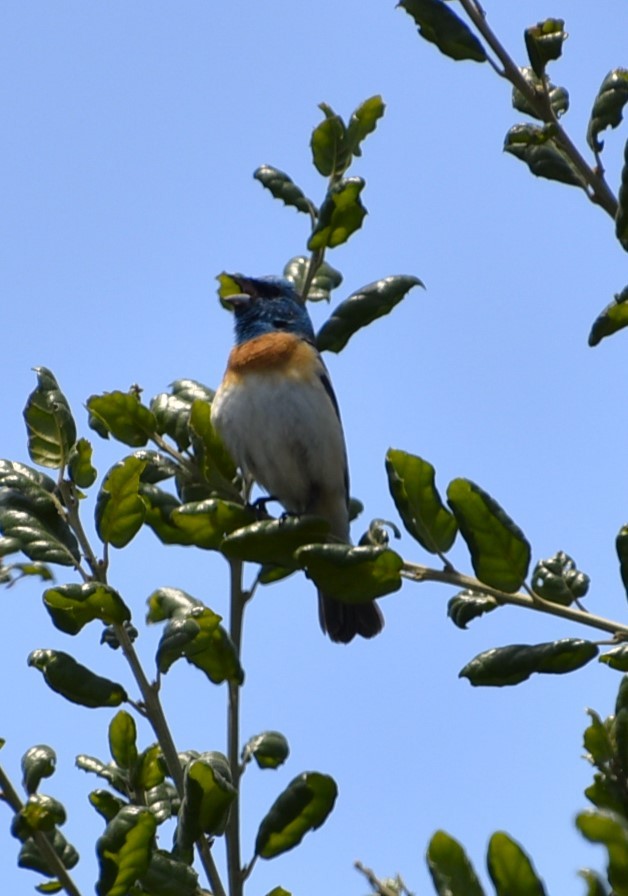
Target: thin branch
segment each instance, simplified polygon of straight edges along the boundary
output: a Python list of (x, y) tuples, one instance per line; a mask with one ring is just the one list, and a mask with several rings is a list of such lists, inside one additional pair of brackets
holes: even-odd
[[(242, 870), (240, 840), (240, 799), (239, 788), (241, 772), (239, 761), (240, 742), (239, 721), (239, 707), (240, 686), (231, 680), (228, 684), (228, 721), (227, 736), (228, 742), (227, 751), (232, 777), (232, 782), (238, 794), (232, 804), (225, 834), (226, 842), (230, 896), (242, 896), (244, 875)], [(248, 595), (244, 592), (242, 585), (243, 563), (237, 560), (230, 560), (230, 636), (235, 647), (237, 656), (241, 658), (243, 614)]]
[(512, 605), (534, 610), (604, 631), (613, 635), (615, 640), (628, 640), (628, 625), (611, 620), (571, 606), (565, 606), (545, 600), (535, 593), (509, 593), (487, 586), (475, 578), (450, 570), (437, 570), (411, 563), (405, 563), (400, 573), (403, 577), (416, 582), (434, 581), (494, 597), (501, 605)]
[[(81, 896), (81, 893), (58, 855), (50, 839), (50, 835), (41, 831), (33, 831), (32, 837), (49, 870), (57, 879), (69, 896)], [(4, 799), (16, 815), (22, 810), (23, 804), (2, 767), (0, 765), (0, 799)]]
[(614, 219), (618, 208), (618, 202), (603, 176), (602, 170), (589, 165), (560, 123), (546, 94), (535, 90), (526, 80), (518, 67), (488, 24), (485, 13), (476, 0), (460, 0), (461, 5), (482, 37), (497, 57), (503, 67), (503, 72), (498, 72), (523, 94), (540, 119), (553, 126), (553, 135), (591, 192), (585, 190), (590, 200), (601, 207)]

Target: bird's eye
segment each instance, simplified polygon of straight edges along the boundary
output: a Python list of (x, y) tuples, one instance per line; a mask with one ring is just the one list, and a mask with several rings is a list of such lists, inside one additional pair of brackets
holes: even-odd
[(288, 321), (284, 319), (277, 318), (272, 321), (274, 327), (278, 329), (283, 329), (287, 327), (288, 325)]

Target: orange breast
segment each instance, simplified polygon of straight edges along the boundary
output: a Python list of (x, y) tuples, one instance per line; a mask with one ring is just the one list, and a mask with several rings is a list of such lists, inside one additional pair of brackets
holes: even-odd
[(287, 376), (305, 377), (311, 374), (319, 362), (316, 351), (307, 342), (291, 333), (278, 332), (257, 337), (233, 348), (229, 357), (228, 370), (230, 379), (237, 379), (249, 373), (268, 374), (280, 373)]

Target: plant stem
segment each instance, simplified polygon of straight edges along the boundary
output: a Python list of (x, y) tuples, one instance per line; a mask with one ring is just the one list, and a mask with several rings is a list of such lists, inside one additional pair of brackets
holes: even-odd
[(524, 95), (541, 120), (553, 124), (553, 135), (591, 191), (584, 190), (591, 201), (599, 205), (614, 219), (618, 208), (618, 202), (599, 169), (592, 168), (583, 157), (556, 117), (546, 93), (539, 93), (532, 88), (488, 24), (484, 11), (476, 0), (459, 0), (462, 6), (477, 30), (500, 61), (504, 70), (498, 73), (507, 80)]
[[(240, 744), (239, 721), (239, 706), (240, 684), (229, 681), (228, 686), (228, 708), (227, 751), (232, 777), (232, 782), (237, 792), (237, 798), (233, 801), (225, 834), (226, 838), (228, 872), (230, 896), (243, 896), (243, 880), (240, 844), (240, 823), (239, 818), (240, 798), (239, 787), (241, 772), (239, 761)], [(241, 658), (243, 613), (247, 597), (242, 586), (242, 561), (230, 560), (230, 636), (235, 647), (238, 658)]]
[[(35, 843), (50, 872), (56, 877), (68, 896), (81, 896), (80, 891), (72, 879), (53, 846), (48, 834), (41, 831), (34, 831), (32, 836)], [(4, 799), (16, 815), (23, 808), (23, 804), (4, 771), (0, 765), (0, 799)]]
[(628, 640), (628, 625), (616, 622), (571, 606), (565, 606), (545, 600), (533, 593), (507, 593), (483, 584), (477, 579), (451, 570), (437, 570), (411, 563), (405, 563), (401, 571), (401, 576), (416, 582), (434, 581), (494, 597), (499, 604), (517, 606), (538, 611), (610, 633), (617, 640)]
[[(152, 727), (161, 749), (170, 775), (181, 798), (183, 794), (184, 776), (176, 747), (169, 728), (157, 690), (147, 679), (129, 635), (123, 625), (114, 626), (123, 653), (130, 667), (141, 694), (146, 710), (146, 716)], [(227, 896), (206, 838), (201, 838), (196, 845), (201, 861), (213, 892), (214, 896)]]

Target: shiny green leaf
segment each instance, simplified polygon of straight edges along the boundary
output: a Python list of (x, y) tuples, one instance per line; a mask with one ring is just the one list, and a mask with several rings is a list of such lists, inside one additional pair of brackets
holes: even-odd
[(108, 735), (111, 756), (119, 767), (126, 770), (130, 769), (136, 761), (138, 754), (136, 742), (137, 738), (137, 731), (134, 719), (126, 710), (119, 710), (109, 724)]
[(262, 165), (256, 169), (253, 175), (264, 187), (268, 189), (274, 198), (279, 199), (286, 205), (292, 207), (309, 215), (312, 205), (303, 192), (286, 173), (272, 166)]
[(544, 76), (547, 63), (560, 58), (562, 51), (562, 46), (568, 35), (564, 30), (564, 20), (560, 19), (549, 18), (525, 30), (524, 35), (526, 47), (531, 65), (536, 75), (540, 78)]
[(466, 629), (469, 622), (483, 615), (496, 609), (499, 605), (498, 601), (492, 596), (468, 590), (464, 590), (450, 599), (447, 606), (447, 614), (452, 620), (456, 626), (462, 629)]
[(577, 814), (576, 825), (585, 838), (590, 842), (602, 844), (607, 849), (608, 861), (607, 869), (608, 875), (608, 880), (615, 896), (624, 896), (628, 891), (628, 826), (625, 820), (621, 815), (608, 811), (602, 812), (588, 811)]
[(137, 533), (143, 524), (146, 514), (146, 507), (139, 493), (140, 477), (144, 467), (144, 462), (133, 456), (129, 456), (111, 468), (104, 480), (97, 498), (96, 507), (96, 529), (103, 542), (112, 544), (115, 548), (121, 548), (127, 545)]
[(594, 710), (588, 709), (587, 712), (591, 719), (591, 723), (585, 730), (583, 738), (583, 744), (590, 760), (596, 767), (602, 769), (612, 760), (614, 752), (609, 730), (608, 726), (604, 723), (600, 717)]
[(132, 768), (131, 781), (132, 787), (137, 790), (146, 791), (160, 787), (164, 783), (167, 770), (164, 758), (159, 744), (155, 743), (144, 750), (139, 754)]
[(178, 463), (167, 456), (157, 451), (150, 449), (139, 449), (133, 453), (133, 456), (144, 463), (144, 468), (140, 476), (142, 484), (148, 484), (153, 485), (168, 479), (172, 478), (180, 472), (180, 467)]
[(501, 686), (514, 685), (528, 679), (533, 673), (562, 674), (574, 671), (585, 665), (598, 655), (598, 646), (592, 642), (576, 639), (565, 638), (556, 641), (532, 645), (510, 645), (506, 647), (489, 649), (479, 654), (460, 671), (459, 677), (466, 677), (473, 686)]
[(464, 22), (441, 0), (400, 0), (398, 5), (412, 16), (423, 38), (435, 44), (442, 53), (456, 60), (471, 60), (483, 63), (488, 58), (482, 45)]
[(587, 887), (585, 896), (610, 896), (609, 891), (604, 880), (602, 878), (597, 872), (591, 869), (579, 869), (577, 873), (585, 882)]
[(80, 559), (80, 552), (77, 540), (62, 516), (58, 505), (53, 498), (45, 489), (28, 485), (21, 488), (0, 488), (0, 532), (13, 545), (17, 543), (21, 551), (34, 562), (54, 563), (65, 566), (76, 566)]
[(231, 805), (237, 794), (232, 782), (231, 772), (227, 758), (219, 752), (212, 751), (201, 754), (186, 765), (184, 772), (184, 790), (176, 836), (178, 846), (184, 850), (190, 848), (201, 835), (220, 836), (224, 831), (229, 815)]
[(11, 825), (11, 834), (24, 843), (35, 832), (51, 833), (55, 827), (63, 825), (66, 820), (66, 812), (62, 804), (52, 797), (40, 793), (30, 794), (22, 807), (13, 817)]
[(128, 781), (126, 773), (113, 763), (105, 763), (100, 759), (82, 754), (76, 756), (76, 763), (77, 767), (89, 773), (94, 774), (108, 782), (112, 787), (124, 796), (128, 796)]
[(603, 141), (599, 140), (599, 134), (608, 127), (616, 128), (622, 121), (624, 107), (628, 100), (628, 69), (619, 68), (610, 71), (603, 81), (594, 102), (587, 130), (587, 141), (591, 149), (595, 152), (602, 152), (604, 145)]
[(0, 488), (14, 489), (18, 491), (23, 491), (31, 495), (37, 494), (42, 491), (51, 495), (56, 492), (56, 482), (46, 474), (27, 465), (14, 461), (0, 459)]
[(173, 512), (183, 506), (179, 500), (171, 493), (164, 490), (155, 485), (146, 483), (140, 481), (138, 492), (145, 504), (145, 514), (144, 523), (150, 527), (163, 544), (169, 544), (190, 545), (195, 543), (193, 536), (185, 532), (174, 524), (172, 517)]
[(299, 565), (316, 584), (318, 588), (331, 598), (348, 603), (363, 603), (399, 590), (402, 584), (400, 571), (403, 566), (403, 559), (393, 551), (385, 547), (353, 546), (341, 544), (313, 544), (300, 548), (296, 553), (296, 559)]
[[(316, 268), (316, 273), (311, 283), (307, 296), (307, 301), (329, 301), (332, 291), (342, 283), (342, 274), (325, 261)], [(289, 260), (284, 267), (283, 275), (293, 282), (298, 293), (302, 295), (310, 265), (310, 259), (304, 256), (298, 256)]]
[[(544, 85), (542, 78), (537, 77), (532, 68), (524, 67), (519, 70), (522, 76), (529, 86), (541, 98), (546, 92), (553, 111), (557, 118), (564, 114), (569, 109), (569, 94), (565, 88), (555, 86), (546, 77)], [(528, 100), (527, 96), (516, 87), (513, 87), (512, 98), (512, 106), (519, 111), (538, 119), (544, 120), (544, 115), (540, 112), (538, 107)]]
[(203, 603), (186, 592), (180, 589), (169, 587), (164, 587), (154, 591), (147, 600), (149, 610), (147, 616), (147, 623), (156, 623), (179, 616), (186, 616), (195, 608), (204, 608)]
[[(29, 838), (24, 842), (20, 851), (17, 863), (19, 867), (34, 870), (48, 877), (54, 876), (55, 872), (49, 868), (46, 860), (41, 854), (34, 840)], [(66, 869), (72, 869), (78, 862), (79, 856), (76, 850), (56, 828), (49, 838), (57, 855)]]
[(389, 449), (386, 456), (386, 467), (389, 489), (405, 528), (426, 550), (432, 553), (445, 553), (450, 549), (455, 539), (458, 527), (455, 518), (443, 504), (435, 485), (435, 469), (430, 463), (419, 457), (397, 449)]
[(574, 560), (563, 551), (559, 551), (552, 557), (539, 561), (536, 565), (532, 574), (531, 585), (536, 594), (548, 601), (562, 605), (567, 606), (584, 597), (588, 591), (590, 580), (586, 574), (577, 569)]
[(338, 353), (344, 348), (353, 334), (363, 327), (367, 326), (377, 319), (389, 313), (405, 296), (412, 287), (424, 285), (417, 277), (405, 275), (393, 275), (371, 283), (354, 293), (335, 308), (331, 316), (323, 325), (317, 335), (317, 346), (320, 351), (332, 351)]
[(126, 392), (117, 391), (91, 396), (86, 403), (90, 414), (89, 425), (105, 438), (110, 434), (119, 441), (132, 447), (142, 447), (157, 430), (157, 422), (154, 414), (141, 403), (137, 389)]
[(339, 176), (345, 171), (351, 160), (351, 152), (345, 141), (346, 135), (346, 126), (342, 118), (338, 115), (326, 103), (322, 103), (318, 106), (323, 112), (325, 117), (313, 131), (311, 139), (311, 145), (313, 164), (322, 176), (326, 177)]
[(621, 579), (628, 598), (628, 525), (623, 525), (616, 538), (615, 546), (619, 562)]
[(255, 511), (238, 503), (213, 498), (195, 502), (191, 502), (184, 504), (172, 511), (171, 518), (174, 525), (190, 538), (190, 543), (205, 549), (218, 550), (222, 548), (224, 538), (237, 530), (250, 524), (257, 518)]
[(272, 520), (258, 521), (236, 531), (222, 541), (222, 551), (226, 557), (264, 564), (272, 564), (292, 569), (297, 565), (294, 558), (295, 551), (302, 546), (325, 541), (329, 533), (329, 523), (317, 517), (303, 516), (296, 516)]
[(211, 421), (211, 406), (206, 401), (196, 400), (191, 405), (189, 421), (189, 427), (193, 442), (195, 454), (202, 466), (203, 473), (210, 490), (214, 491), (221, 497), (237, 500), (240, 496), (240, 489), (232, 482), (236, 476), (237, 469)]
[(353, 156), (362, 156), (361, 144), (365, 138), (375, 130), (379, 119), (383, 117), (385, 109), (385, 105), (380, 95), (375, 95), (362, 102), (351, 115), (346, 131), (345, 141)]
[(23, 786), (25, 790), (29, 795), (36, 792), (42, 779), (50, 777), (54, 773), (56, 766), (56, 753), (51, 747), (44, 745), (39, 745), (29, 748), (23, 756), (21, 762)]
[(92, 447), (90, 442), (86, 438), (81, 438), (75, 443), (70, 452), (69, 457), (68, 470), (70, 479), (80, 488), (88, 488), (93, 484), (97, 477), (97, 471), (93, 466), (91, 462), (92, 456)]
[(613, 301), (603, 309), (594, 322), (591, 329), (588, 339), (589, 346), (593, 347), (600, 343), (602, 339), (615, 333), (628, 326), (628, 285), (619, 294), (615, 294)]
[[(616, 236), (623, 248), (628, 252), (628, 142), (627, 140), (624, 151), (624, 164), (622, 168), (621, 178), (621, 182), (618, 194), (618, 208), (615, 221), (615, 228)], [(626, 289), (620, 294), (623, 296)]]
[(28, 435), (28, 449), (31, 460), (40, 465), (56, 469), (60, 469), (67, 464), (72, 446), (76, 440), (76, 426), (68, 403), (52, 373), (46, 367), (36, 367), (35, 371), (37, 375), (37, 387), (29, 396), (24, 412)]
[(599, 661), (607, 665), (611, 668), (619, 671), (628, 672), (628, 644), (623, 643), (608, 651), (599, 657)]
[(362, 225), (363, 220), (367, 212), (361, 201), (360, 196), (366, 182), (360, 177), (347, 177), (332, 183), (320, 208), (317, 222), (312, 232), (307, 244), (309, 251), (318, 251), (327, 248), (333, 248), (346, 242)]
[(186, 450), (190, 445), (189, 419), (193, 402), (197, 400), (211, 403), (214, 394), (212, 390), (194, 380), (183, 379), (176, 381), (172, 384), (170, 393), (162, 393), (156, 396), (151, 402), (150, 407), (155, 416), (159, 433), (169, 435), (176, 443), (179, 450)]
[(290, 751), (288, 742), (284, 735), (276, 731), (266, 731), (249, 739), (242, 750), (242, 763), (248, 763), (254, 758), (259, 768), (263, 769), (270, 768), (274, 769), (280, 767), (287, 759)]
[(97, 619), (108, 624), (121, 624), (131, 619), (130, 611), (116, 591), (108, 585), (93, 582), (89, 583), (78, 583), (56, 586), (45, 591), (43, 597), (44, 604), (56, 627), (60, 630), (72, 635), (76, 634), (87, 624)]
[(160, 824), (174, 816), (177, 815), (180, 804), (180, 800), (173, 784), (164, 778), (161, 783), (149, 788), (145, 789), (145, 796), (146, 804), (151, 810)]
[(446, 832), (439, 830), (432, 837), (429, 844), (426, 857), (428, 866), (436, 892), (441, 896), (484, 896), (484, 892), (471, 863), (461, 845)]
[(487, 856), (487, 863), (489, 874), (496, 890), (496, 896), (545, 896), (545, 890), (542, 882), (536, 873), (531, 861), (519, 844), (503, 832), (498, 831), (490, 838)]
[(551, 126), (539, 127), (535, 125), (519, 124), (510, 128), (506, 135), (504, 146), (504, 150), (527, 164), (531, 172), (536, 176), (558, 181), (562, 183), (582, 187), (586, 187), (583, 179), (568, 157), (562, 150), (554, 138)]
[(198, 885), (198, 876), (193, 868), (186, 863), (177, 859), (163, 850), (154, 850), (149, 866), (141, 881), (143, 891), (153, 896), (200, 896), (200, 892)]
[(213, 683), (218, 684), (226, 680), (241, 684), (244, 678), (244, 673), (240, 664), (235, 646), (228, 633), (220, 623), (221, 618), (207, 607), (197, 606), (184, 615), (176, 615), (168, 621), (158, 647), (156, 659), (158, 668), (161, 673), (166, 673), (177, 659), (184, 658), (205, 673)]
[(125, 801), (115, 796), (105, 789), (98, 789), (89, 793), (88, 799), (90, 803), (103, 818), (108, 823), (112, 820), (126, 803)]
[(255, 854), (268, 860), (297, 846), (308, 832), (319, 828), (325, 821), (333, 808), (337, 795), (337, 787), (335, 781), (330, 776), (315, 772), (305, 772), (295, 778), (279, 796), (259, 826), (255, 846)]
[(48, 686), (72, 702), (88, 707), (117, 706), (129, 698), (121, 685), (95, 674), (64, 652), (48, 649), (38, 649), (31, 652), (28, 658), (28, 665), (33, 666), (41, 671)]
[(448, 488), (447, 496), (463, 537), (469, 549), (474, 570), (479, 580), (489, 586), (510, 593), (517, 591), (523, 583), (527, 574), (530, 561), (530, 546), (522, 532), (494, 499), (473, 482), (460, 478), (452, 481)]
[(101, 837), (97, 839), (96, 848), (100, 869), (100, 875), (96, 887), (97, 896), (127, 896), (132, 885), (147, 872), (154, 845), (154, 840), (157, 823), (152, 813), (145, 807), (128, 805), (123, 807), (107, 826)]

